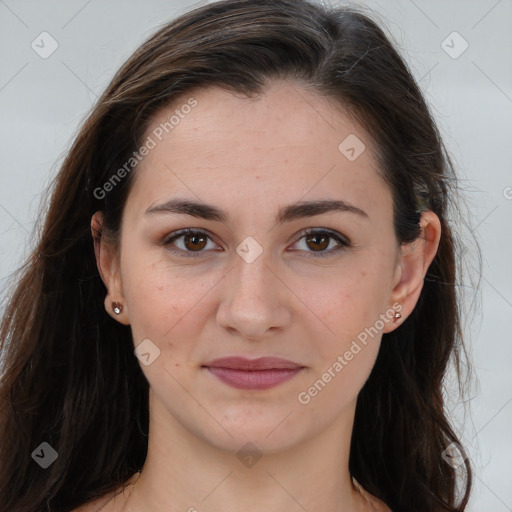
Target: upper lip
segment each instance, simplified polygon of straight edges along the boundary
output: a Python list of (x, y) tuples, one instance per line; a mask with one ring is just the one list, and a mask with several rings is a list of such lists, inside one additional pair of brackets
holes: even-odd
[(289, 369), (294, 369), (301, 368), (304, 366), (292, 361), (276, 357), (262, 357), (254, 359), (248, 359), (244, 357), (235, 356), (233, 357), (227, 357), (219, 358), (205, 364), (206, 367), (215, 367), (250, 371), (251, 370)]

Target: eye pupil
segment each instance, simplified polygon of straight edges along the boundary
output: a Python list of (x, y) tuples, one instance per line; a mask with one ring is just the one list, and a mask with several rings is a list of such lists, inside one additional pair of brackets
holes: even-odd
[[(195, 248), (199, 250), (203, 249), (206, 244), (206, 237), (201, 235), (195, 234), (189, 234), (184, 236), (184, 240), (185, 246), (189, 249), (191, 249), (188, 244), (188, 241), (193, 240), (191, 244), (195, 245)], [(198, 248), (196, 244), (201, 243), (197, 241), (202, 239), (204, 243)]]
[(330, 237), (328, 236), (330, 235), (320, 234), (312, 234), (307, 237), (307, 241), (308, 245), (309, 243), (312, 239), (314, 240), (323, 239), (324, 242), (326, 242), (326, 243), (322, 243), (317, 241), (313, 242), (313, 244), (320, 245), (322, 246), (320, 247), (315, 248), (321, 250), (322, 250), (328, 247), (329, 243), (328, 241)]

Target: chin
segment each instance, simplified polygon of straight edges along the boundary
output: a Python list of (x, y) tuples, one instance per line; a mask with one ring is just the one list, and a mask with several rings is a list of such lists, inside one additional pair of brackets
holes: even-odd
[(278, 453), (294, 447), (300, 441), (300, 437), (296, 439), (295, 436), (290, 436), (288, 432), (282, 435), (274, 435), (268, 436), (269, 430), (263, 431), (249, 427), (248, 429), (236, 432), (230, 429), (233, 437), (226, 436), (221, 439), (214, 439), (210, 438), (206, 439), (211, 445), (220, 450), (236, 454), (240, 459), (244, 454), (254, 452), (257, 454), (263, 454)]
[(293, 408), (276, 408), (272, 411), (265, 411), (265, 406), (242, 406), (238, 407), (232, 406), (224, 410), (218, 415), (213, 414), (217, 418), (222, 418), (221, 423), (224, 429), (218, 428), (214, 430), (220, 434), (211, 439), (212, 429), (202, 434), (209, 438), (210, 443), (216, 445), (219, 449), (237, 452), (247, 443), (251, 443), (263, 452), (275, 452), (290, 448), (307, 437), (307, 432), (303, 432), (304, 426), (300, 421), (290, 425), (286, 418)]

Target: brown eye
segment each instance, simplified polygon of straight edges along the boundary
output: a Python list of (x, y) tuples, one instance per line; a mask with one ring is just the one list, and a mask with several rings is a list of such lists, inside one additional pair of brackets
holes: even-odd
[(322, 233), (317, 233), (306, 236), (306, 242), (310, 248), (316, 251), (323, 251), (329, 246), (329, 242), (330, 236)]
[[(205, 232), (193, 230), (189, 228), (186, 229), (169, 236), (163, 240), (162, 245), (165, 245), (170, 252), (184, 256), (198, 256), (207, 255), (209, 249), (219, 250), (211, 240), (209, 235)], [(210, 247), (207, 246), (210, 242)]]
[(183, 236), (184, 245), (188, 249), (194, 251), (203, 249), (206, 245), (207, 237), (201, 234), (197, 234), (188, 234)]
[(352, 247), (352, 244), (350, 240), (344, 236), (336, 232), (325, 229), (309, 229), (301, 233), (302, 237), (297, 241), (295, 245), (299, 245), (299, 250), (306, 253), (308, 256), (317, 257), (327, 257), (335, 254), (344, 249)]

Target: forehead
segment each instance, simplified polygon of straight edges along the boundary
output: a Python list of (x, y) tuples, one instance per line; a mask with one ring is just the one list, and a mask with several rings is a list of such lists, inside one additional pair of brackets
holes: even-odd
[(275, 82), (268, 85), (260, 96), (252, 98), (216, 87), (197, 89), (156, 113), (143, 139), (151, 138), (154, 145), (137, 169), (134, 189), (145, 197), (146, 203), (167, 199), (174, 194), (190, 197), (191, 193), (212, 203), (217, 200), (225, 209), (227, 196), (234, 206), (237, 202), (246, 208), (253, 203), (276, 206), (276, 201), (291, 202), (301, 199), (334, 199), (339, 195), (371, 214), (391, 207), (390, 192), (380, 176), (371, 148), (372, 142), (361, 127), (343, 111), (339, 105), (310, 91), (296, 82)]

